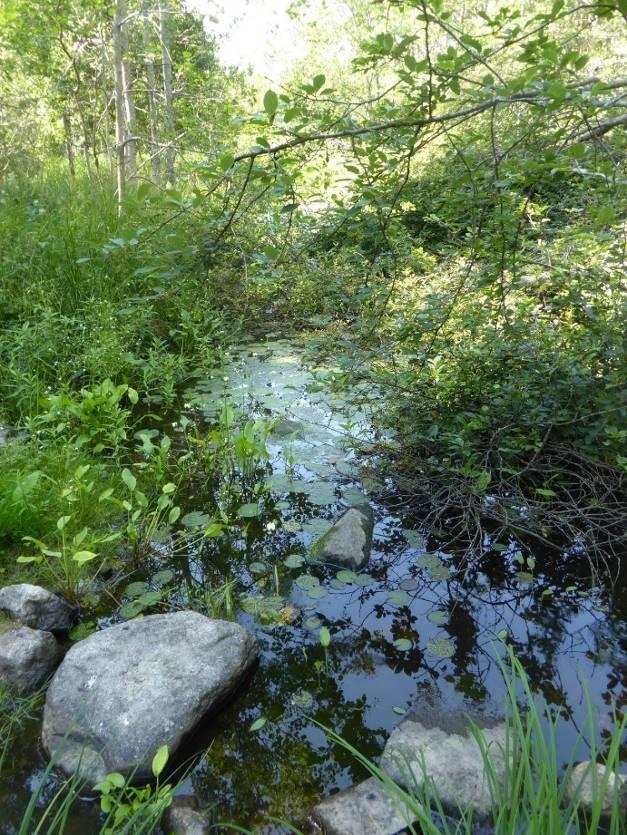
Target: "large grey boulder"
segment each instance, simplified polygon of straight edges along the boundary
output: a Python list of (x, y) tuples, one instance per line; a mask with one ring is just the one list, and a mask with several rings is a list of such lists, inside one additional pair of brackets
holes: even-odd
[(140, 781), (150, 779), (152, 757), (164, 743), (173, 754), (183, 739), (205, 715), (232, 693), (257, 657), (257, 642), (243, 627), (227, 621), (212, 620), (190, 610), (168, 614), (147, 616), (97, 632), (74, 646), (66, 655), (49, 688), (45, 705), (42, 736), (44, 747), (60, 768), (68, 774), (78, 771), (85, 779), (98, 782), (109, 772), (116, 771)]
[(607, 816), (611, 813), (616, 792), (619, 806), (627, 816), (627, 776), (612, 772), (607, 775), (605, 766), (601, 763), (594, 763), (587, 759), (575, 766), (570, 775), (566, 787), (565, 797), (569, 802), (576, 801), (586, 812), (591, 812), (595, 803), (595, 799), (602, 797), (602, 813)]
[(325, 835), (394, 835), (414, 822), (414, 815), (405, 805), (400, 797), (384, 790), (383, 785), (377, 778), (371, 777), (350, 789), (339, 793), (324, 800), (313, 809), (312, 816), (315, 822), (321, 827)]
[(28, 695), (39, 688), (58, 666), (62, 653), (61, 649), (51, 632), (32, 629), (26, 626), (16, 626), (3, 629), (0, 633), (0, 684), (9, 688), (21, 695)]
[[(479, 744), (471, 733), (469, 721), (462, 714), (415, 712), (401, 722), (392, 732), (386, 744), (380, 765), (395, 782), (404, 787), (422, 787), (428, 778), (427, 789), (436, 792), (444, 808), (454, 814), (474, 807), (477, 817), (488, 817), (492, 807), (490, 784)], [(489, 753), (496, 780), (502, 787), (506, 771), (506, 724), (485, 719), (480, 729)]]
[(166, 835), (209, 835), (214, 829), (209, 812), (201, 809), (198, 799), (193, 795), (183, 795), (174, 797), (172, 803), (165, 813), (163, 818), (162, 827)]
[(9, 586), (0, 589), (0, 611), (12, 618), (31, 628), (49, 631), (67, 631), (71, 626), (75, 616), (75, 610), (63, 599), (41, 587), (31, 584), (23, 583)]
[(366, 506), (352, 507), (344, 513), (330, 529), (317, 540), (312, 549), (312, 554), (318, 559), (346, 566), (350, 568), (360, 568), (369, 558), (371, 549), (374, 520), (371, 508)]

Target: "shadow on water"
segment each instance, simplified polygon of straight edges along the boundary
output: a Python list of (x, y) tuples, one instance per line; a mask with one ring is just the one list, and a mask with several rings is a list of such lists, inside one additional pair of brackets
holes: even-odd
[[(367, 408), (373, 392), (353, 391), (346, 400), (333, 391), (333, 368), (305, 370), (300, 351), (285, 341), (241, 347), (214, 379), (201, 381), (186, 393), (188, 412), (210, 425), (227, 401), (247, 415), (281, 419), (268, 439), (272, 475), (259, 518), (243, 519), (226, 536), (165, 554), (159, 566), (176, 572), (170, 603), (177, 608), (193, 604), (210, 614), (218, 590), (229, 582), (237, 620), (256, 634), (261, 650), (259, 665), (248, 686), (195, 735), (195, 743), (209, 750), (185, 783), (214, 808), (214, 818), (269, 833), (268, 815), (300, 822), (320, 797), (364, 778), (362, 769), (345, 750), (332, 747), (311, 719), (330, 727), (367, 756), (377, 759), (391, 729), (415, 703), (427, 710), (459, 709), (489, 717), (502, 715), (505, 690), (496, 659), (505, 655), (503, 641), (511, 642), (528, 675), (532, 688), (560, 717), (557, 739), (561, 763), (569, 760), (586, 719), (588, 698), (596, 711), (600, 746), (613, 724), (613, 712), (627, 705), (627, 599), (620, 583), (591, 585), (585, 554), (531, 552), (519, 542), (493, 543), (470, 565), (446, 549), (445, 539), (426, 538), (417, 515), (406, 512), (395, 478), (359, 461), (353, 447), (374, 442)], [(310, 546), (344, 509), (368, 500), (376, 517), (371, 559), (359, 573), (319, 563), (310, 557)], [(32, 721), (21, 735), (0, 789), (0, 805), (12, 819), (0, 831), (10, 833), (45, 762), (37, 748), (38, 721)], [(84, 804), (75, 814), (74, 832), (97, 831), (95, 804)], [(195, 485), (189, 485), (186, 511), (205, 511)], [(322, 625), (330, 629), (331, 641), (326, 651), (319, 640)], [(250, 731), (250, 725), (263, 716), (267, 721), (259, 731)]]

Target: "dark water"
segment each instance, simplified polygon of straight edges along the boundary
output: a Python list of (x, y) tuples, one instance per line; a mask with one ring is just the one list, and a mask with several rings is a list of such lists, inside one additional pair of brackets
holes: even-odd
[[(377, 467), (361, 465), (353, 450), (356, 442), (366, 447), (374, 441), (367, 406), (374, 393), (357, 389), (345, 400), (333, 393), (333, 368), (304, 371), (299, 351), (286, 341), (243, 347), (213, 380), (202, 380), (187, 393), (187, 415), (200, 415), (209, 426), (228, 402), (237, 410), (263, 419), (280, 414), (303, 424), (284, 424), (268, 438), (271, 493), (262, 498), (263, 514), (234, 526), (230, 537), (177, 549), (173, 556), (165, 546), (150, 570), (173, 569), (170, 604), (181, 608), (190, 604), (210, 614), (221, 603), (218, 591), (231, 580), (237, 619), (257, 635), (261, 649), (260, 664), (245, 689), (195, 736), (195, 747), (207, 746), (207, 752), (183, 783), (213, 807), (216, 822), (228, 821), (258, 832), (283, 831), (271, 816), (301, 824), (312, 805), (324, 795), (364, 778), (363, 770), (345, 750), (330, 745), (319, 724), (330, 728), (369, 757), (377, 758), (392, 727), (416, 700), (440, 710), (456, 708), (498, 716), (503, 712), (504, 686), (497, 659), (505, 656), (504, 639), (513, 645), (538, 696), (559, 713), (558, 740), (560, 761), (565, 764), (573, 754), (580, 730), (587, 728), (588, 704), (594, 708), (597, 740), (601, 745), (613, 722), (613, 710), (627, 705), (627, 598), (619, 583), (591, 586), (589, 567), (584, 553), (532, 553), (515, 541), (490, 543), (470, 566), (420, 529), (420, 517), (406, 512), (395, 479)], [(371, 560), (355, 578), (309, 560), (308, 548), (346, 507), (366, 500), (375, 509), (376, 523)], [(0, 782), (0, 833), (13, 833), (30, 794), (46, 763), (37, 745), (39, 723), (35, 718), (19, 737)], [(69, 832), (98, 832), (97, 805), (87, 800), (76, 808)], [(204, 511), (201, 486), (189, 484), (185, 511)], [(320, 626), (329, 628), (332, 640), (326, 652), (320, 642)], [(268, 721), (258, 732), (248, 730), (260, 716)], [(101, 627), (120, 614), (106, 612)], [(45, 798), (59, 786), (50, 779)], [(575, 759), (588, 755), (581, 745)]]

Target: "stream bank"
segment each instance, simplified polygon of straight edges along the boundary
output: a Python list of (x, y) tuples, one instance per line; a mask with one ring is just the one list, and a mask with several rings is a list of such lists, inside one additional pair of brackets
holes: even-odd
[[(590, 586), (584, 555), (530, 553), (517, 540), (494, 544), (471, 566), (446, 547), (446, 532), (436, 538), (423, 528), (419, 511), (407, 511), (393, 473), (377, 465), (376, 445), (380, 443), (368, 414), (374, 393), (361, 387), (340, 397), (333, 389), (334, 368), (304, 366), (302, 349), (286, 339), (240, 345), (213, 377), (198, 380), (185, 393), (185, 421), (194, 421), (201, 432), (232, 412), (228, 425), (234, 433), (240, 414), (253, 423), (251, 438), (263, 439), (268, 458), (261, 456), (252, 480), (263, 484), (256, 495), (240, 500), (236, 521), (226, 534), (199, 541), (192, 533), (205, 523), (206, 508), (194, 484), (185, 485), (180, 530), (191, 532), (187, 548), (169, 549), (169, 539), (159, 542), (131, 582), (148, 584), (143, 592), (161, 589), (154, 610), (193, 608), (210, 615), (220, 594), (230, 597), (232, 615), (255, 636), (260, 648), (260, 665), (246, 689), (202, 730), (208, 753), (188, 777), (185, 786), (213, 807), (216, 820), (228, 820), (256, 831), (270, 832), (269, 816), (300, 822), (323, 796), (363, 780), (368, 774), (348, 753), (332, 745), (311, 719), (332, 729), (369, 758), (378, 758), (391, 731), (416, 702), (447, 711), (470, 711), (490, 718), (502, 714), (505, 690), (498, 662), (509, 643), (524, 666), (535, 693), (559, 714), (557, 750), (562, 764), (570, 759), (586, 717), (586, 689), (596, 712), (600, 745), (612, 724), (613, 705), (624, 706), (627, 693), (627, 633), (624, 607), (609, 585)], [(0, 808), (7, 810), (6, 832), (13, 832), (45, 763), (37, 745), (41, 720), (35, 715), (17, 739), (13, 757), (0, 782)], [(318, 560), (312, 547), (348, 509), (370, 506), (375, 521), (368, 561), (350, 568)], [(127, 579), (116, 592), (122, 607), (99, 606), (96, 626), (102, 630), (134, 613)], [(96, 832), (96, 804), (87, 802), (76, 807), (73, 819), (77, 832)], [(323, 627), (330, 633), (328, 647), (319, 640)], [(159, 573), (170, 572), (161, 587), (155, 580)], [(53, 777), (45, 798), (59, 785)], [(368, 449), (367, 465), (359, 456)], [(531, 556), (536, 569), (527, 570)]]

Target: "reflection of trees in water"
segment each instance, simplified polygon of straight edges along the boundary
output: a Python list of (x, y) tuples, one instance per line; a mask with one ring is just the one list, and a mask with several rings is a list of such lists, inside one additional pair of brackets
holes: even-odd
[[(494, 656), (500, 649), (499, 633), (504, 629), (528, 675), (531, 687), (570, 722), (583, 724), (585, 706), (580, 685), (561, 677), (565, 665), (581, 670), (594, 684), (592, 696), (604, 712), (600, 717), (600, 738), (608, 738), (613, 704), (625, 707), (626, 691), (624, 624), (606, 614), (613, 601), (610, 586), (601, 587), (585, 597), (579, 593), (589, 581), (581, 561), (566, 556), (538, 559), (534, 582), (526, 586), (517, 575), (521, 568), (511, 554), (486, 554), (474, 564), (445, 561), (454, 571), (445, 582), (432, 579), (391, 526), (386, 539), (375, 543), (376, 555), (366, 569), (375, 581), (365, 588), (334, 589), (314, 605), (318, 615), (332, 630), (328, 676), (314, 667), (323, 657), (317, 632), (300, 624), (261, 630), (263, 649), (261, 664), (244, 699), (215, 720), (219, 728), (206, 765), (194, 776), (203, 796), (215, 797), (225, 818), (256, 828), (269, 813), (297, 821), (324, 792), (360, 780), (364, 775), (346, 751), (328, 748), (324, 734), (310, 723), (310, 716), (340, 734), (367, 756), (378, 758), (390, 727), (379, 727), (369, 704), (367, 678), (379, 675), (382, 664), (406, 682), (414, 682), (417, 699), (449, 704), (456, 693), (468, 707), (481, 704), (492, 710), (501, 708), (504, 689)], [(281, 560), (298, 548), (298, 539), (282, 531), (270, 536), (261, 532), (217, 550), (216, 542), (203, 555), (188, 555), (196, 564), (186, 573), (197, 581), (204, 576), (214, 584), (234, 576), (249, 588), (255, 580), (245, 568), (255, 559), (280, 568), (281, 592), (288, 598), (297, 572), (286, 572)], [(453, 654), (449, 659), (436, 658), (425, 649), (434, 634), (449, 636)], [(348, 699), (344, 684), (354, 674), (365, 679), (364, 694)], [(319, 564), (302, 570), (316, 575), (327, 589), (335, 571)], [(304, 690), (313, 694), (312, 707), (304, 709), (291, 704), (292, 695)], [(410, 599), (406, 605), (391, 605), (388, 593), (405, 589)], [(294, 514), (304, 522), (310, 515), (301, 495), (294, 502)], [(270, 720), (259, 733), (249, 733), (248, 724), (262, 714)], [(447, 613), (447, 622), (436, 626), (427, 618), (435, 609)], [(298, 590), (294, 602), (303, 609), (314, 603)], [(412, 641), (412, 650), (402, 652), (393, 645), (398, 638)]]

